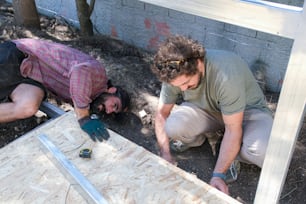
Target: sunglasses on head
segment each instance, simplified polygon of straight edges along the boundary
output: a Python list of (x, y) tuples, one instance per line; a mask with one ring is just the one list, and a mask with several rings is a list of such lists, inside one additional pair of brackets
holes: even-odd
[(179, 66), (185, 63), (187, 61), (184, 59), (182, 60), (173, 60), (160, 63), (156, 64), (156, 67), (160, 70), (164, 68), (165, 67), (167, 67), (173, 70), (176, 69), (174, 70), (179, 70)]

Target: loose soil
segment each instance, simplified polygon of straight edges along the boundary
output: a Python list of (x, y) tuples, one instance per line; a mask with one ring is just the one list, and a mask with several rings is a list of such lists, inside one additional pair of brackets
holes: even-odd
[[(93, 56), (105, 65), (109, 77), (115, 85), (120, 85), (129, 91), (132, 97), (132, 103), (130, 111), (122, 114), (109, 116), (103, 115), (101, 116), (107, 127), (143, 147), (155, 154), (159, 154), (154, 131), (154, 115), (161, 84), (150, 71), (150, 64), (153, 54), (126, 44), (123, 42), (106, 36), (98, 35), (88, 38), (81, 37), (78, 30), (60, 18), (49, 18), (44, 16), (40, 16), (41, 26), (41, 30), (29, 29), (15, 25), (13, 18), (13, 10), (11, 4), (7, 3), (3, 0), (0, 0), (0, 41), (19, 38), (37, 38), (46, 39), (69, 45)], [(281, 204), (293, 203), (291, 204), (306, 203), (306, 186), (305, 182), (306, 168), (305, 164), (306, 160), (305, 156), (306, 150), (306, 124), (304, 120), (296, 146), (280, 200)], [(195, 175), (203, 181), (208, 182), (216, 160), (208, 143), (206, 141), (202, 146), (192, 149), (180, 154), (174, 155), (180, 168)], [(237, 181), (229, 185), (231, 196), (244, 203), (253, 203), (260, 174), (260, 168), (253, 165), (241, 164), (241, 171)], [(31, 130), (41, 124), (49, 118), (41, 115), (37, 115), (30, 118), (5, 124), (0, 124), (0, 148)], [(271, 110), (275, 110), (279, 94), (271, 93), (266, 94)], [(53, 103), (66, 110), (72, 109), (70, 105), (55, 100), (50, 96), (48, 100)]]

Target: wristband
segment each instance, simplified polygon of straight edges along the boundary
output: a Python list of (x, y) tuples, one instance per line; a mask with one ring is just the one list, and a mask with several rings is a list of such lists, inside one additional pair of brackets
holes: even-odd
[(213, 173), (212, 177), (216, 177), (221, 178), (224, 182), (226, 178), (226, 175), (223, 173), (219, 173), (213, 172)]
[(86, 116), (78, 120), (78, 121), (81, 127), (85, 122), (86, 122), (91, 119), (99, 119), (98, 115), (94, 114), (93, 114), (89, 116)]

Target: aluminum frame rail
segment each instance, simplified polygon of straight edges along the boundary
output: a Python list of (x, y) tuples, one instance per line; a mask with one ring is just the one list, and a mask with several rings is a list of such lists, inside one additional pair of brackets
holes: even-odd
[(101, 204), (106, 204), (108, 203), (104, 198), (88, 180), (65, 156), (49, 139), (46, 134), (42, 134), (38, 136), (39, 140), (45, 148), (48, 157), (59, 169), (62, 173), (70, 182), (72, 184), (76, 183), (78, 188), (76, 188), (81, 195), (88, 201), (92, 203)]
[(45, 101), (43, 101), (39, 109), (43, 112), (47, 114), (49, 117), (54, 118), (58, 117), (64, 114), (65, 113), (66, 113), (65, 111), (52, 104)]

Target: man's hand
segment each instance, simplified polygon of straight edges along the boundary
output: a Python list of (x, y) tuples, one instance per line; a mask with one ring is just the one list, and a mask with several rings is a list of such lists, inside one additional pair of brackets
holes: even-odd
[(91, 118), (90, 116), (86, 116), (78, 120), (79, 123), (82, 130), (86, 132), (90, 137), (93, 141), (99, 140), (101, 142), (104, 140), (102, 139), (106, 140), (109, 138), (109, 134), (104, 125), (98, 118)]
[(227, 185), (223, 179), (218, 177), (212, 177), (210, 181), (210, 185), (225, 193), (226, 194), (230, 195), (229, 194), (229, 190)]

